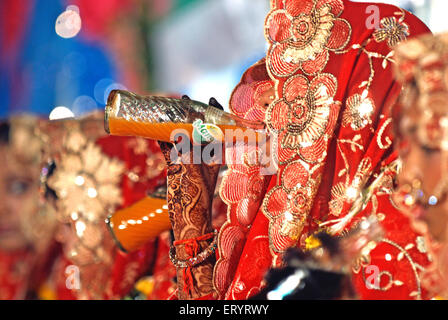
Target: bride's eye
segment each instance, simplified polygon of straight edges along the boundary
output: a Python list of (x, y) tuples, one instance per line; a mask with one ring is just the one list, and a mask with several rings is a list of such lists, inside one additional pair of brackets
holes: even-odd
[(419, 128), (415, 125), (411, 125), (413, 126), (408, 126), (404, 128), (405, 131), (408, 136), (412, 136), (417, 133), (418, 129)]
[(30, 184), (29, 182), (23, 179), (20, 179), (16, 178), (11, 180), (10, 181), (8, 190), (10, 194), (11, 195), (16, 196), (20, 196), (24, 194), (29, 190)]
[(441, 151), (437, 148), (433, 148), (425, 145), (421, 145), (421, 149), (423, 150), (425, 154), (429, 155), (436, 154), (434, 153)]

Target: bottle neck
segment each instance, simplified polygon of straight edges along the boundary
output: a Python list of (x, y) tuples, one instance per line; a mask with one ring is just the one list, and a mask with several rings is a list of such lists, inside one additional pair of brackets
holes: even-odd
[(259, 121), (252, 121), (244, 119), (230, 113), (221, 110), (211, 106), (206, 109), (204, 116), (205, 116), (205, 122), (210, 123), (217, 125), (229, 125), (257, 130), (262, 130), (266, 128), (266, 126), (263, 122)]

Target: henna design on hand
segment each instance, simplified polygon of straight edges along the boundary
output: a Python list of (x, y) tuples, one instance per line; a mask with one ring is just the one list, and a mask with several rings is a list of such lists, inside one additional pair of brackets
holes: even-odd
[[(191, 239), (212, 232), (211, 214), (212, 202), (219, 170), (219, 165), (193, 164), (178, 164), (172, 163), (170, 157), (173, 146), (171, 143), (159, 142), (163, 155), (164, 153), (168, 168), (168, 181), (167, 196), (168, 208), (174, 236), (175, 240)], [(181, 267), (177, 271), (179, 299), (194, 299), (209, 294), (213, 292), (212, 275), (216, 257), (212, 256), (202, 263), (192, 268), (192, 272), (194, 285), (190, 294), (186, 294), (183, 289), (184, 280)], [(176, 248), (176, 255), (179, 260), (186, 260), (190, 256), (186, 253), (184, 245), (178, 245)], [(199, 241), (199, 250), (201, 251), (207, 248), (211, 240)]]

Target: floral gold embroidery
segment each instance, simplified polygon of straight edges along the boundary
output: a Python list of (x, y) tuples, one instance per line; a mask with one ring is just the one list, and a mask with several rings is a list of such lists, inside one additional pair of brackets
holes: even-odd
[(346, 196), (346, 186), (344, 183), (340, 182), (333, 186), (331, 190), (331, 195), (332, 199), (329, 203), (329, 207), (330, 213), (331, 214), (335, 216), (339, 216), (341, 214)]
[(102, 153), (100, 149), (94, 142), (85, 140), (78, 132), (73, 132), (68, 136), (66, 147), (68, 152), (62, 156), (54, 175), (48, 179), (49, 186), (55, 190), (62, 208), (61, 212), (65, 221), (70, 220), (74, 213), (82, 212), (88, 220), (93, 221), (100, 215), (106, 215), (108, 210), (114, 208), (122, 202), (119, 184), (121, 180), (121, 176), (125, 169), (123, 164), (119, 161), (115, 159), (111, 159)]
[(407, 24), (403, 22), (404, 18), (404, 11), (403, 13), (403, 17), (398, 20), (396, 17), (389, 17), (383, 18), (380, 22), (380, 29), (373, 34), (374, 38), (377, 42), (382, 42), (387, 40), (388, 46), (392, 48), (393, 47), (400, 42), (406, 40), (409, 35), (410, 35), (409, 28)]
[[(304, 0), (302, 1), (283, 1), (281, 5), (273, 7), (266, 20), (265, 35), (270, 44), (266, 61), (268, 72), (275, 82), (276, 98), (266, 111), (266, 123), (273, 137), (274, 152), (281, 174), (279, 184), (266, 195), (262, 208), (263, 214), (270, 220), (269, 229), (270, 250), (274, 253), (273, 265), (279, 261), (278, 257), (289, 247), (297, 244), (298, 239), (302, 239), (302, 232), (307, 223), (307, 218), (320, 183), (322, 164), (327, 155), (328, 142), (336, 125), (341, 103), (334, 100), (339, 82), (332, 74), (322, 73), (329, 60), (330, 52), (341, 53), (350, 41), (352, 31), (349, 22), (340, 17), (344, 9), (343, 0)], [(296, 183), (298, 171), (306, 181)]]
[(347, 44), (351, 35), (351, 29), (347, 20), (338, 17), (342, 14), (344, 6), (342, 0), (303, 0), (299, 2), (285, 1), (285, 9), (274, 10), (267, 16), (266, 31), (266, 37), (273, 45), (268, 55), (269, 61), (268, 65), (273, 75), (280, 77), (286, 77), (292, 75), (299, 69), (306, 74), (313, 75), (323, 70), (329, 60), (329, 51), (335, 51), (342, 50)]
[(271, 221), (269, 229), (271, 247), (274, 252), (280, 253), (296, 243), (302, 232), (307, 214), (311, 208), (309, 199), (315, 196), (316, 191), (317, 180), (313, 178), (313, 172), (308, 172), (307, 165), (300, 160), (289, 163), (285, 168), (281, 177), (282, 184), (270, 190), (264, 199), (263, 204), (263, 212)]
[[(125, 170), (124, 164), (120, 160), (108, 158), (92, 140), (88, 140), (77, 127), (68, 133), (64, 143), (64, 150), (58, 163), (54, 175), (48, 179), (48, 184), (56, 193), (58, 197), (57, 206), (57, 218), (63, 223), (72, 223), (75, 236), (80, 241), (69, 242), (65, 249), (67, 257), (82, 267), (93, 263), (110, 263), (111, 258), (104, 246), (109, 244), (103, 243), (104, 226), (102, 222), (109, 212), (122, 203), (122, 197), (119, 183)], [(99, 265), (94, 264), (91, 268), (95, 268)]]
[(314, 142), (322, 137), (327, 130), (329, 122), (334, 122), (337, 115), (336, 110), (339, 110), (339, 106), (333, 101), (337, 88), (337, 80), (332, 74), (322, 74), (309, 83), (306, 77), (299, 75), (292, 77), (285, 82), (283, 90), (286, 94), (282, 99), (278, 100), (271, 104), (267, 111), (266, 120), (271, 131), (277, 133), (284, 133), (280, 142), (282, 148), (297, 149), (311, 146)]
[(366, 126), (371, 123), (371, 116), (375, 108), (374, 101), (370, 98), (366, 97), (364, 98), (360, 94), (355, 94), (347, 99), (347, 107), (343, 114), (342, 125), (346, 128), (349, 124), (353, 130), (357, 131), (364, 128)]
[[(229, 168), (224, 175), (219, 191), (221, 198), (227, 205), (227, 220), (221, 228), (218, 237), (219, 258), (216, 263), (213, 275), (213, 284), (216, 291), (222, 297), (233, 279), (230, 275), (232, 268), (230, 263), (233, 256), (242, 250), (240, 243), (245, 238), (246, 234), (258, 211), (270, 177), (261, 174), (262, 165), (260, 161), (261, 150), (255, 146), (246, 146), (238, 144), (226, 149), (226, 162)], [(230, 101), (230, 108), (232, 112), (246, 119), (264, 121), (266, 109), (275, 98), (274, 83), (267, 74), (265, 60), (262, 59), (247, 70), (233, 92)], [(239, 289), (239, 285), (231, 292), (232, 296)]]
[[(235, 89), (231, 97), (231, 102), (230, 104), (232, 112), (241, 117), (248, 120), (259, 121), (263, 121), (265, 117), (265, 113), (267, 106), (265, 102), (263, 103), (264, 100), (269, 100), (264, 96), (272, 90), (273, 92), (273, 83), (269, 80), (265, 81), (257, 82), (253, 84), (242, 84)], [(247, 94), (252, 92), (254, 94)]]

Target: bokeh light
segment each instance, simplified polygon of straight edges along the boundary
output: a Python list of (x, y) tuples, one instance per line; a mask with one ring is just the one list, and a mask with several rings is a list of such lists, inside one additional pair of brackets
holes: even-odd
[(56, 32), (60, 37), (65, 38), (72, 38), (76, 36), (80, 32), (82, 24), (81, 19), (79, 12), (79, 8), (75, 6), (69, 6), (64, 12), (59, 15), (56, 21), (55, 28)]
[(91, 97), (86, 95), (81, 95), (83, 96), (78, 96), (73, 103), (72, 108), (73, 113), (77, 116), (78, 116), (94, 111), (98, 106), (95, 100)]
[(72, 118), (74, 117), (74, 113), (68, 108), (64, 106), (59, 106), (55, 108), (54, 108), (49, 115), (49, 119), (52, 120), (59, 120), (63, 119)]

